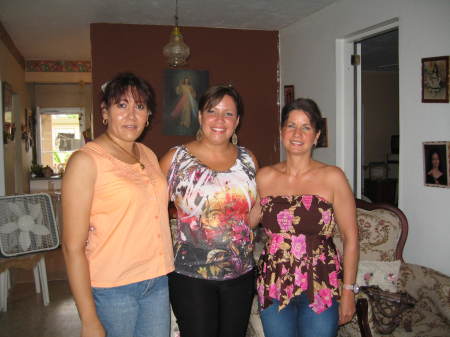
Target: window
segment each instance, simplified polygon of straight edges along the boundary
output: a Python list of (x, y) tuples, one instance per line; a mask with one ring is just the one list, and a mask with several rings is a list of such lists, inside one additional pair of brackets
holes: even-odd
[(55, 173), (63, 172), (66, 164), (71, 154), (82, 146), (82, 131), (84, 118), (84, 109), (78, 108), (54, 108), (38, 109), (38, 126), (37, 143), (38, 161), (41, 165), (51, 167)]

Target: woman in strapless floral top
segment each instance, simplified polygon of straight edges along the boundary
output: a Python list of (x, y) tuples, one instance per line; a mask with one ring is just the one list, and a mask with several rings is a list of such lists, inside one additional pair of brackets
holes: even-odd
[[(286, 161), (261, 169), (257, 175), (257, 184), (259, 192), (262, 221), (268, 240), (259, 262), (259, 275), (257, 281), (257, 288), (265, 337), (291, 337), (336, 336), (338, 325), (346, 323), (352, 319), (355, 311), (354, 291), (359, 250), (354, 197), (344, 174), (339, 168), (316, 161), (312, 159), (312, 152), (319, 138), (321, 129), (321, 114), (315, 102), (309, 99), (298, 99), (283, 108), (281, 120), (281, 139), (286, 151)], [(344, 238), (344, 259), (339, 256), (331, 238), (337, 224)]]

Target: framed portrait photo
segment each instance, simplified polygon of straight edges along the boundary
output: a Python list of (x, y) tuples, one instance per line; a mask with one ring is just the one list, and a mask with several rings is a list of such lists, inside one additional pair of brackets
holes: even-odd
[(289, 104), (293, 102), (295, 98), (294, 85), (285, 85), (284, 88), (284, 103), (285, 105)]
[(427, 103), (449, 103), (449, 57), (447, 56), (440, 57), (422, 58), (422, 102)]
[(450, 163), (450, 141), (444, 141), (440, 142), (424, 142), (423, 145), (424, 177), (424, 183), (426, 186), (439, 187), (450, 187), (450, 173), (449, 169)]

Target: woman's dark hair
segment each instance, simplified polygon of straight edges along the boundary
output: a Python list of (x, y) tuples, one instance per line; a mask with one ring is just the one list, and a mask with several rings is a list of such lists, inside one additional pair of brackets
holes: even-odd
[(226, 95), (230, 96), (233, 100), (236, 106), (237, 111), (237, 115), (240, 116), (243, 114), (243, 104), (242, 99), (238, 92), (232, 86), (224, 85), (216, 85), (218, 86), (213, 86), (209, 88), (204, 92), (199, 101), (199, 108), (200, 112), (215, 107), (223, 98)]
[(444, 164), (445, 164), (441, 159), (441, 153), (436, 149), (432, 149), (434, 150), (430, 151), (429, 157), (429, 161), (430, 169), (433, 168), (433, 162), (432, 164), (433, 159), (433, 155), (436, 154), (438, 156), (439, 164), (438, 169), (441, 171), (445, 171), (444, 168)]
[(131, 90), (134, 101), (144, 103), (149, 111), (153, 113), (155, 106), (155, 95), (152, 88), (148, 82), (132, 73), (124, 72), (116, 75), (111, 81), (107, 82), (105, 87), (102, 86), (101, 103), (105, 105), (108, 109), (112, 105), (118, 103), (123, 96), (127, 94), (128, 90)]
[(315, 129), (316, 133), (322, 130), (322, 116), (319, 108), (315, 102), (311, 99), (307, 98), (299, 98), (284, 106), (281, 113), (281, 127), (285, 126), (286, 121), (288, 120), (290, 112), (294, 110), (303, 110), (308, 117), (313, 128)]

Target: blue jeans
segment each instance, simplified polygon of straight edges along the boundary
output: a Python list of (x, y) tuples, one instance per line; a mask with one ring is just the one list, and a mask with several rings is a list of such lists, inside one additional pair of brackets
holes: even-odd
[(92, 288), (97, 314), (106, 332), (107, 337), (168, 337), (170, 334), (170, 313), (168, 283), (167, 276), (164, 276), (118, 287), (106, 288)]
[(337, 333), (339, 314), (338, 308), (339, 304), (334, 300), (331, 307), (319, 314), (315, 313), (309, 306), (309, 302), (305, 292), (297, 297), (292, 298), (288, 305), (278, 312), (279, 302), (273, 299), (273, 304), (261, 311), (261, 318), (265, 336), (268, 337), (334, 337)]

